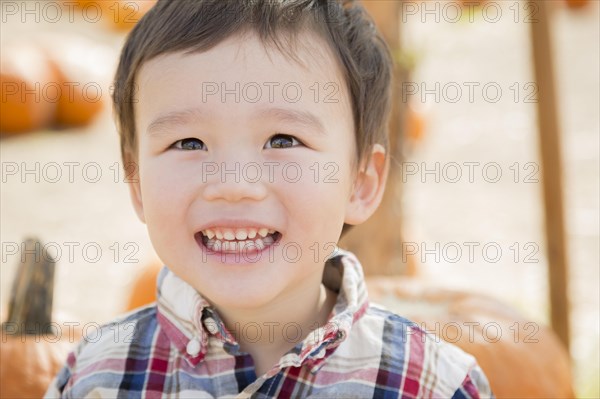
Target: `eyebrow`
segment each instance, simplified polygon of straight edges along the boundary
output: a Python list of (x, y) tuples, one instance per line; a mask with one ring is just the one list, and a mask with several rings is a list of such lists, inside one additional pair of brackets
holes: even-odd
[[(320, 118), (311, 112), (279, 107), (270, 107), (259, 111), (258, 117), (272, 119), (283, 122), (288, 122), (307, 127), (313, 132), (320, 136), (325, 134), (324, 126)], [(179, 111), (172, 111), (159, 116), (151, 122), (146, 130), (149, 135), (157, 135), (171, 127), (187, 125), (194, 121), (199, 121), (206, 117), (206, 112), (199, 108), (191, 108)]]
[(307, 127), (319, 135), (324, 135), (325, 131), (323, 123), (317, 116), (310, 112), (284, 108), (273, 107), (265, 109), (258, 114), (264, 118), (270, 118), (285, 122), (295, 123)]
[(161, 131), (168, 130), (167, 127), (187, 125), (194, 120), (202, 120), (204, 112), (199, 108), (191, 108), (180, 111), (172, 111), (159, 116), (150, 123), (146, 130), (149, 135), (159, 135)]

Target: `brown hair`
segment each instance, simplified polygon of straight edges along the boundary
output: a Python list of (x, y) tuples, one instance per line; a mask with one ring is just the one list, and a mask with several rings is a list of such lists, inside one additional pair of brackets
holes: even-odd
[[(137, 152), (137, 144), (134, 111), (136, 76), (143, 63), (163, 54), (183, 51), (192, 52), (207, 51), (233, 35), (249, 31), (255, 32), (263, 43), (269, 43), (293, 56), (289, 43), (300, 33), (308, 29), (314, 32), (328, 43), (341, 68), (347, 85), (354, 117), (357, 165), (368, 158), (373, 144), (380, 143), (388, 151), (389, 146), (387, 122), (391, 106), (392, 61), (389, 50), (363, 7), (358, 2), (347, 0), (159, 0), (155, 6), (140, 20), (129, 35), (122, 51), (115, 77), (113, 95), (114, 111), (120, 138), (123, 161), (128, 162)], [(345, 224), (343, 232), (349, 228)]]

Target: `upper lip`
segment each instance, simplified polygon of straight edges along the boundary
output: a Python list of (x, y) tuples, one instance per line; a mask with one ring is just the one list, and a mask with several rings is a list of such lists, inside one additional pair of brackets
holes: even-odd
[(225, 218), (221, 219), (213, 220), (204, 224), (198, 231), (203, 231), (207, 229), (216, 228), (229, 228), (233, 229), (240, 228), (266, 228), (270, 230), (274, 230), (280, 232), (279, 229), (271, 225), (259, 221), (248, 219), (237, 219)]

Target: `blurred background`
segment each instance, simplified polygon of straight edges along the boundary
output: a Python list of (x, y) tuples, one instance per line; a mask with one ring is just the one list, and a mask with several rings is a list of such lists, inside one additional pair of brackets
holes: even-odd
[[(538, 114), (540, 89), (534, 66), (532, 27), (544, 15), (537, 2), (511, 1), (393, 1), (397, 13), (387, 22), (396, 36), (393, 51), (401, 81), (396, 81), (397, 126), (392, 132), (396, 144), (391, 200), (383, 205), (397, 218), (395, 228), (402, 242), (389, 251), (388, 268), (367, 270), (368, 274), (413, 275), (431, 286), (491, 296), (519, 312), (527, 320), (551, 326), (550, 275), (552, 261), (547, 254), (547, 216), (544, 203), (542, 148)], [(45, 251), (57, 258), (54, 294), (54, 318), (101, 324), (126, 311), (136, 279), (156, 259), (143, 224), (138, 221), (130, 204), (110, 102), (111, 82), (120, 49), (128, 32), (153, 1), (2, 2), (1, 47), (2, 69), (2, 108), (0, 226), (2, 253), (0, 277), (2, 320), (6, 320), (10, 293), (26, 237), (40, 238)], [(563, 242), (558, 246), (565, 251), (565, 306), (568, 311), (573, 386), (578, 397), (600, 398), (599, 148), (600, 126), (600, 8), (597, 1), (545, 1), (551, 51), (547, 68), (553, 70), (560, 173), (551, 178), (562, 182)], [(361, 254), (356, 239), (349, 237), (347, 246)], [(365, 230), (356, 230), (355, 237), (364, 237)]]

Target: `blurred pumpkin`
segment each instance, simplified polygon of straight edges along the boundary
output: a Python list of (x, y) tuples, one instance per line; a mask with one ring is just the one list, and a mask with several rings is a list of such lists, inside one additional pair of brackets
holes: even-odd
[(572, 9), (577, 9), (582, 8), (585, 6), (589, 3), (589, 0), (566, 0), (567, 6)]
[(548, 328), (529, 321), (509, 307), (490, 297), (478, 294), (460, 292), (431, 287), (421, 280), (407, 277), (379, 277), (367, 277), (368, 296), (373, 303), (379, 303), (394, 312), (420, 325), (440, 338), (452, 343), (474, 356), (485, 373), (497, 398), (574, 398), (570, 369), (569, 355), (553, 332)]
[(46, 127), (52, 123), (60, 95), (59, 78), (55, 68), (45, 56), (41, 48), (32, 42), (2, 44), (2, 57), (0, 61), (0, 115), (0, 132), (4, 134), (17, 133), (35, 130)]
[(109, 94), (110, 74), (116, 62), (115, 53), (106, 46), (84, 37), (76, 37), (55, 33), (45, 34), (14, 42), (4, 47), (1, 67), (2, 107), (1, 130), (3, 134), (29, 131), (47, 128), (52, 126), (77, 127), (89, 124), (101, 112)]
[(51, 323), (52, 304), (55, 262), (45, 253), (41, 253), (43, 247), (36, 240), (26, 240), (25, 247), (30, 249), (34, 248), (36, 252), (23, 255), (26, 261), (20, 265), (13, 283), (7, 321), (2, 324), (2, 344), (0, 348), (0, 398), (38, 398), (43, 396), (48, 386), (64, 364), (69, 352), (81, 336), (81, 330), (68, 325), (63, 328), (57, 323)]
[(77, 6), (81, 8), (96, 7), (101, 14), (101, 17), (106, 26), (119, 31), (126, 31), (131, 30), (139, 20), (156, 2), (156, 0), (76, 0)]
[(116, 1), (107, 2), (105, 8), (106, 22), (109, 22), (111, 27), (117, 30), (126, 31), (131, 30), (140, 19), (153, 7), (157, 0), (137, 0), (133, 1), (129, 0), (118, 0)]
[(67, 127), (84, 126), (90, 123), (102, 110), (109, 94), (108, 90), (110, 79), (110, 73), (116, 61), (116, 57), (109, 48), (93, 40), (80, 36), (76, 37), (52, 33), (38, 39), (44, 46), (47, 55), (57, 72), (61, 93), (58, 103), (54, 123), (59, 126)]
[(409, 140), (414, 143), (422, 141), (423, 139), (426, 128), (426, 118), (424, 113), (422, 109), (417, 107), (412, 104), (408, 104), (408, 106), (404, 109), (406, 110), (405, 125), (405, 138)]
[[(76, 0), (74, 1), (78, 7), (82, 8), (90, 4), (95, 3), (93, 4), (98, 4), (100, 0)], [(73, 3), (73, 1), (69, 0), (65, 0), (68, 1), (70, 2), (68, 3)], [(108, 0), (103, 0), (106, 1)]]
[(145, 266), (140, 274), (134, 282), (128, 302), (126, 310), (131, 310), (151, 303), (156, 301), (157, 278), (159, 272), (162, 268), (162, 263), (155, 261)]

